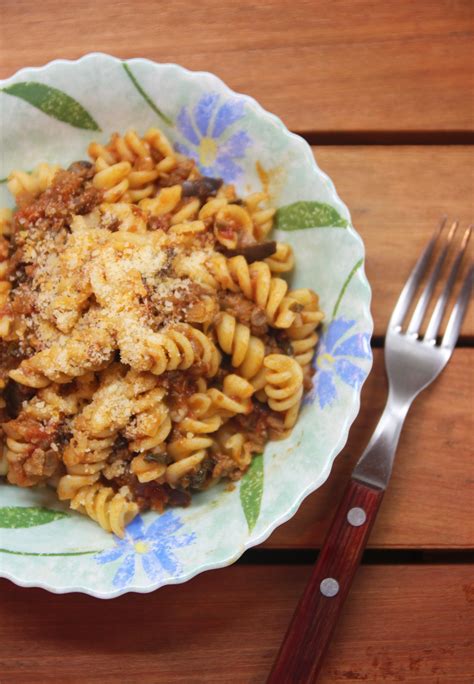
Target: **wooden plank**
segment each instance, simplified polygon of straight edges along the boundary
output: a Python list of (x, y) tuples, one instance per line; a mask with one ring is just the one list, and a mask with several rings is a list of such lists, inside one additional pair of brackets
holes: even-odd
[[(373, 146), (365, 147), (313, 147), (319, 166), (331, 176), (341, 197), (350, 209), (354, 225), (366, 244), (367, 274), (373, 289), (372, 312), (375, 320), (375, 335), (384, 335), (390, 315), (404, 283), (423, 248), (432, 235), (442, 215), (446, 214), (452, 219), (458, 218), (461, 222), (458, 238), (474, 217), (474, 171), (471, 148), (464, 146)], [(470, 315), (465, 321), (463, 329), (464, 336), (474, 337), (474, 316)]]
[[(370, 538), (369, 546), (373, 548), (418, 548), (423, 549), (474, 548), (474, 523), (473, 516), (474, 486), (472, 460), (472, 404), (469, 400), (474, 385), (473, 352), (469, 349), (458, 349), (448, 366), (433, 385), (423, 392), (415, 402), (407, 418), (401, 437), (391, 482)], [(374, 368), (363, 389), (361, 411), (351, 431), (347, 445), (337, 458), (328, 481), (306, 500), (293, 518), (274, 532), (264, 545), (267, 548), (303, 548), (320, 547), (352, 469), (367, 443), (382, 410), (386, 397), (386, 383), (383, 364), (383, 351), (377, 348), (374, 353)]]
[[(264, 681), (310, 570), (309, 566), (236, 566), (202, 575), (183, 585), (165, 588), (147, 596), (130, 594), (115, 600), (102, 602), (83, 595), (55, 596), (41, 590), (18, 588), (5, 581), (0, 581), (0, 680), (3, 684), (124, 682), (145, 684), (159, 682), (191, 684), (219, 682), (246, 684)], [(335, 636), (320, 680), (322, 684), (355, 680), (439, 684), (470, 683), (474, 675), (472, 566), (365, 566), (360, 569)]]
[(262, 105), (280, 116), (291, 129), (302, 131), (335, 132), (340, 131), (465, 131), (474, 129), (474, 115), (470, 93), (474, 84), (472, 61), (473, 14), (471, 1), (430, 0), (375, 3), (370, 0), (307, 0), (295, 3), (290, 0), (273, 0), (256, 4), (251, 0), (243, 0), (236, 5), (210, 0), (157, 3), (147, 0), (116, 4), (112, 13), (108, 4), (85, 0), (80, 5), (54, 0), (32, 3), (28, 0), (3, 0), (1, 7), (0, 77), (9, 76), (21, 67), (42, 64), (54, 58), (76, 58), (90, 51), (101, 50), (124, 58), (145, 57), (158, 61), (173, 61), (191, 69), (214, 71), (233, 88), (256, 97)]

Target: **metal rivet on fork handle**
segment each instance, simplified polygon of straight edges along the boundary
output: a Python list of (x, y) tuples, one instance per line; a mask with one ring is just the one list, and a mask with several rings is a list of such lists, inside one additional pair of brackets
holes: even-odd
[(327, 577), (321, 581), (320, 586), (320, 590), (323, 595), (327, 597), (333, 597), (337, 595), (339, 591), (339, 584), (335, 578)]
[(363, 508), (357, 507), (353, 507), (348, 511), (347, 515), (347, 519), (350, 524), (355, 527), (358, 527), (362, 525), (366, 522), (366, 513)]

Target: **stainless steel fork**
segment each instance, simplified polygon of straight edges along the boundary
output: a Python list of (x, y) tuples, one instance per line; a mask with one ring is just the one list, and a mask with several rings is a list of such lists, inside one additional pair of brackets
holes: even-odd
[(437, 344), (437, 335), (472, 229), (471, 225), (465, 230), (461, 245), (441, 294), (438, 299), (424, 335), (420, 336), (420, 328), (458, 225), (457, 220), (452, 224), (446, 240), (425, 287), (418, 301), (405, 333), (402, 332), (402, 325), (417, 289), (428, 267), (439, 235), (445, 226), (446, 219), (442, 219), (440, 227), (423, 252), (403, 289), (389, 321), (385, 341), (385, 361), (389, 384), (389, 392), (386, 407), (369, 443), (353, 472), (353, 477), (360, 481), (385, 490), (391, 474), (396, 449), (405, 417), (415, 397), (436, 378), (446, 365), (454, 350), (472, 289), (474, 268), (470, 268), (456, 302), (440, 344)]
[(391, 474), (396, 449), (405, 417), (415, 397), (436, 378), (445, 366), (453, 353), (467, 308), (473, 284), (474, 266), (470, 267), (451, 314), (443, 337), (439, 342), (437, 335), (468, 244), (472, 226), (465, 230), (461, 244), (423, 336), (420, 330), (458, 225), (457, 220), (452, 224), (425, 287), (418, 300), (405, 333), (402, 326), (423, 277), (427, 271), (440, 235), (447, 222), (444, 218), (439, 228), (423, 252), (403, 289), (390, 319), (385, 338), (385, 361), (389, 384), (389, 391), (386, 406), (372, 437), (357, 464), (332, 523), (309, 582), (295, 612), (267, 683), (276, 684), (316, 682), (328, 645), (366, 544)]

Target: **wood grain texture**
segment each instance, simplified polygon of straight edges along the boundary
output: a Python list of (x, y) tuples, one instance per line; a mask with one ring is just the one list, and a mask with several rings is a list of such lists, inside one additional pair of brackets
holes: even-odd
[[(458, 218), (461, 222), (460, 231), (474, 220), (474, 168), (471, 148), (460, 146), (366, 146), (313, 148), (318, 164), (332, 179), (340, 196), (350, 209), (354, 225), (362, 237), (366, 247), (366, 272), (373, 289), (372, 312), (375, 324), (375, 335), (384, 335), (390, 316), (401, 290), (419, 255), (436, 228), (442, 215), (446, 214), (452, 219)], [(466, 318), (463, 328), (464, 337), (474, 338), (474, 318), (472, 314)], [(470, 258), (472, 261), (473, 249), (471, 240)]]
[[(392, 477), (369, 541), (369, 548), (418, 548), (423, 549), (474, 548), (474, 529), (473, 510), (474, 492), (472, 442), (473, 410), (469, 397), (473, 397), (474, 373), (471, 349), (458, 349), (440, 377), (416, 399), (408, 415), (400, 439)], [(307, 548), (320, 546), (353, 468), (366, 445), (382, 411), (387, 393), (382, 350), (378, 349), (374, 351), (374, 367), (363, 389), (360, 413), (351, 430), (347, 445), (336, 459), (328, 481), (306, 500), (293, 518), (275, 531), (263, 546), (267, 548)]]
[[(112, 601), (101, 601), (82, 595), (55, 596), (41, 590), (19, 588), (0, 580), (0, 681), (4, 684), (23, 684), (120, 682), (147, 684), (172, 681), (183, 684), (218, 683), (259, 684), (265, 680), (297, 601), (310, 574), (310, 566), (236, 566), (204, 574), (183, 585), (165, 588), (146, 596), (131, 594)], [(438, 566), (364, 566), (358, 572), (322, 673), (321, 684), (355, 681), (419, 684), (470, 684), (474, 675), (472, 567), (459, 565), (448, 569)]]
[(113, 9), (106, 3), (84, 0), (79, 4), (50, 0), (34, 3), (29, 0), (3, 0), (0, 4), (0, 77), (9, 76), (21, 67), (41, 65), (54, 58), (76, 58), (90, 51), (104, 51), (123, 58), (144, 57), (159, 61), (177, 62), (190, 69), (213, 71), (235, 89), (256, 97), (262, 105), (279, 115), (291, 129), (302, 131), (466, 131), (474, 129), (474, 114), (471, 95), (474, 82), (472, 50), (474, 14), (471, 0), (419, 0), (415, 3), (408, 0), (387, 3), (370, 0), (303, 0), (296, 3), (289, 0), (271, 0), (261, 3), (245, 0), (233, 5), (215, 0), (180, 0), (170, 3), (156, 3), (145, 0), (115, 3)]

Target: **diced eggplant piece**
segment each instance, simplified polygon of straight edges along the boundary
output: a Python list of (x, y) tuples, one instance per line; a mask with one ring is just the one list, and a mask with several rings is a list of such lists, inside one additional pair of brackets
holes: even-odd
[(215, 196), (216, 193), (222, 185), (223, 181), (221, 178), (203, 177), (198, 179), (189, 181), (188, 179), (182, 183), (182, 193), (183, 197), (197, 197), (203, 201), (210, 196)]
[(268, 242), (250, 245), (231, 250), (226, 250), (225, 254), (228, 256), (233, 256), (242, 255), (248, 263), (252, 263), (256, 261), (260, 261), (273, 255), (276, 251), (276, 241), (268, 241)]

